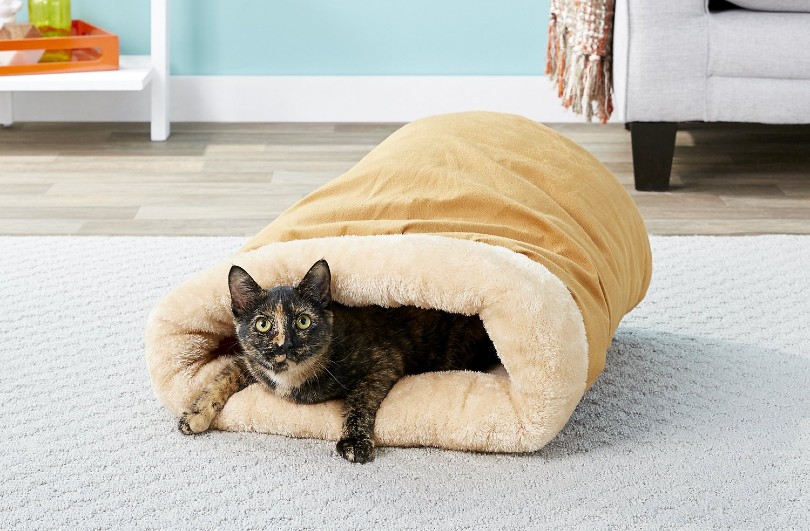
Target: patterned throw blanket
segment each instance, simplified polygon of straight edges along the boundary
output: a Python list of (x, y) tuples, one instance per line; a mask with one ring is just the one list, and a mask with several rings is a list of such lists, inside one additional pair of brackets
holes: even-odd
[(613, 112), (612, 97), (612, 67), (611, 46), (615, 0), (551, 0), (546, 73), (556, 85), (564, 107), (572, 109), (575, 113), (583, 115), (590, 121), (594, 115), (604, 124)]

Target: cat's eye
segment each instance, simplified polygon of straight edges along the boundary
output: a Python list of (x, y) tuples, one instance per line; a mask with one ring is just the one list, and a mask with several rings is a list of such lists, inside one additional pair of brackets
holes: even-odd
[(309, 328), (311, 324), (311, 319), (309, 315), (305, 314), (302, 314), (297, 317), (296, 322), (296, 327), (302, 330)]
[(258, 318), (255, 322), (255, 326), (256, 330), (263, 333), (268, 331), (271, 327), (271, 323), (268, 319), (261, 317), (263, 318)]

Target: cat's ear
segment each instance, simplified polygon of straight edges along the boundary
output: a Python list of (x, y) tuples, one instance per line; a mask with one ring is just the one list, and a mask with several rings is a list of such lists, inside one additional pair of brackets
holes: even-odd
[(306, 274), (296, 289), (303, 297), (320, 304), (323, 308), (327, 306), (332, 302), (331, 291), (331, 273), (328, 263), (324, 260), (319, 260), (310, 269)]
[(239, 317), (243, 315), (263, 293), (262, 289), (248, 273), (240, 267), (235, 265), (230, 268), (228, 280), (231, 297), (232, 311), (235, 317)]

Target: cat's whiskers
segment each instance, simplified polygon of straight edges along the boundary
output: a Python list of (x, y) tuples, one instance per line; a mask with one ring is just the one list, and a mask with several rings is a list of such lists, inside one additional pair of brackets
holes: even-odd
[(330, 362), (336, 365), (337, 365), (344, 362), (350, 358), (351, 356), (351, 354), (347, 354), (345, 357), (339, 360), (335, 360), (331, 359), (327, 360), (327, 363), (331, 363)]
[(348, 391), (348, 388), (342, 384), (326, 366), (326, 364), (319, 360), (318, 365), (324, 370), (333, 378), (335, 382), (346, 390)]

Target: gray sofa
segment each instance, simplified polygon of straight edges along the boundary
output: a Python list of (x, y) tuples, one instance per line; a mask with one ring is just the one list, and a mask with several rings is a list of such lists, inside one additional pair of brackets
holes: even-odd
[(631, 132), (636, 189), (641, 190), (668, 190), (677, 123), (694, 121), (711, 122), (754, 122), (776, 124), (810, 123), (810, 0), (733, 0), (733, 4), (723, 0), (617, 0), (613, 42), (614, 84), (617, 113), (628, 124)]

